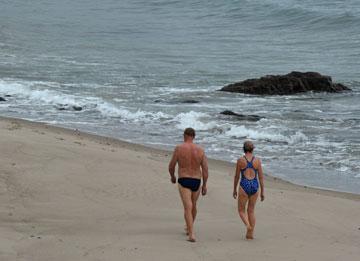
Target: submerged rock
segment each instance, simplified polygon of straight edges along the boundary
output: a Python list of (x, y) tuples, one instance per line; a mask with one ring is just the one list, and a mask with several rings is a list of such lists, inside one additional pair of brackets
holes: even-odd
[(329, 92), (333, 93), (352, 90), (351, 89), (341, 84), (332, 82), (332, 78), (330, 76), (322, 75), (316, 72), (298, 72), (294, 71), (285, 75), (270, 75), (255, 79), (250, 79), (225, 86), (220, 91), (232, 92), (261, 95), (289, 95), (311, 91), (316, 92)]
[(172, 99), (167, 101), (163, 99), (158, 99), (153, 101), (155, 102), (153, 103), (157, 103), (174, 104), (180, 103), (189, 104), (193, 104), (200, 103), (200, 101), (192, 99), (183, 99), (185, 100), (179, 99)]
[(73, 110), (77, 111), (81, 111), (83, 108), (80, 106), (74, 106), (76, 105), (72, 106)]
[(84, 108), (83, 107), (75, 105), (70, 106), (67, 104), (58, 104), (54, 107), (56, 107), (56, 109), (61, 111), (68, 110), (80, 111)]
[(190, 100), (185, 100), (179, 101), (182, 103), (193, 104), (201, 102), (197, 100), (188, 99)]
[(226, 110), (222, 112), (219, 114), (230, 116), (234, 116), (238, 119), (241, 120), (254, 121), (258, 121), (263, 118), (263, 117), (256, 115), (247, 115), (239, 114), (229, 110)]

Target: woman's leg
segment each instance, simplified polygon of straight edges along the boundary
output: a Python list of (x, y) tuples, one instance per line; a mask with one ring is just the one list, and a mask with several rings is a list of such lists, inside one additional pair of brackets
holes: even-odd
[(240, 185), (238, 193), (238, 209), (239, 215), (241, 219), (247, 228), (247, 230), (251, 229), (251, 226), (248, 219), (248, 216), (245, 211), (246, 204), (248, 200), (248, 196), (245, 192)]
[(250, 232), (247, 236), (248, 239), (253, 239), (253, 234), (255, 226), (256, 221), (255, 216), (255, 206), (258, 196), (259, 192), (258, 192), (253, 195), (249, 196), (249, 201), (247, 211), (249, 223), (251, 227), (251, 231)]

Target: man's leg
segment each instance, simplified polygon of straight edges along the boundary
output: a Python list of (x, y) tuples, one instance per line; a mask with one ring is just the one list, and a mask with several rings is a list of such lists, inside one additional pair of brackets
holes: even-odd
[(249, 239), (253, 239), (253, 234), (255, 226), (256, 219), (255, 218), (255, 206), (258, 196), (259, 192), (258, 192), (253, 195), (252, 194), (249, 198), (248, 209), (247, 207), (248, 218), (251, 228), (251, 234), (250, 232), (247, 238)]
[(245, 192), (241, 187), (239, 187), (238, 196), (238, 209), (239, 215), (241, 219), (245, 225), (247, 229), (247, 233), (251, 230), (251, 226), (248, 219), (248, 215), (245, 212), (246, 202), (247, 204), (248, 199), (249, 199), (247, 194)]
[(191, 197), (191, 193), (192, 193), (190, 189), (185, 188), (180, 185), (179, 186), (179, 190), (181, 198), (184, 208), (184, 216), (188, 232), (189, 237), (189, 241), (195, 242), (195, 238), (193, 230), (193, 216), (192, 212), (193, 206)]
[(200, 193), (200, 188), (198, 191), (194, 192), (192, 192), (191, 197), (192, 202), (193, 206), (192, 210), (193, 222), (194, 224), (197, 213), (197, 201), (199, 197)]

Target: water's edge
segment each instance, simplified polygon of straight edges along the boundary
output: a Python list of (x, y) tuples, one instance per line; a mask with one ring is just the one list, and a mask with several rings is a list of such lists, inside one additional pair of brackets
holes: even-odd
[[(102, 141), (110, 142), (113, 144), (119, 145), (128, 149), (137, 149), (149, 152), (155, 152), (168, 156), (173, 152), (164, 148), (160, 148), (142, 144), (130, 142), (118, 138), (106, 136), (99, 134), (71, 128), (58, 125), (50, 124), (46, 122), (33, 121), (28, 119), (9, 117), (0, 115), (0, 121), (14, 121), (19, 122), (25, 124), (29, 126), (38, 127), (44, 127), (49, 128), (56, 130), (60, 130), (73, 135), (75, 131), (78, 136), (80, 134), (86, 137)], [(312, 193), (319, 194), (327, 195), (328, 196), (339, 197), (352, 200), (360, 201), (360, 193), (355, 193), (337, 190), (321, 187), (310, 186), (303, 184), (295, 183), (282, 178), (276, 177), (265, 173), (268, 182), (272, 182), (279, 185), (283, 185), (285, 184), (290, 187), (291, 190), (305, 190)], [(209, 164), (220, 164), (229, 168), (234, 168), (234, 163), (220, 159), (213, 158), (209, 157)]]

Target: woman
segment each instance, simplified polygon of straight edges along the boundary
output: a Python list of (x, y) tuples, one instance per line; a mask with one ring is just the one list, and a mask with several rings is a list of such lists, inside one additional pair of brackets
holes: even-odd
[[(260, 158), (253, 156), (254, 144), (250, 141), (246, 141), (243, 146), (244, 156), (238, 159), (236, 167), (236, 171), (234, 179), (234, 186), (233, 195), (234, 199), (238, 198), (238, 209), (240, 217), (247, 228), (246, 239), (253, 239), (254, 230), (255, 226), (255, 215), (254, 211), (256, 202), (259, 194), (259, 181), (260, 183), (260, 193), (261, 201), (265, 200), (264, 199), (264, 190), (263, 173)], [(247, 211), (245, 212), (246, 203), (247, 205)], [(241, 179), (239, 178), (241, 173)], [(239, 188), (237, 192), (237, 190), (239, 184)]]

